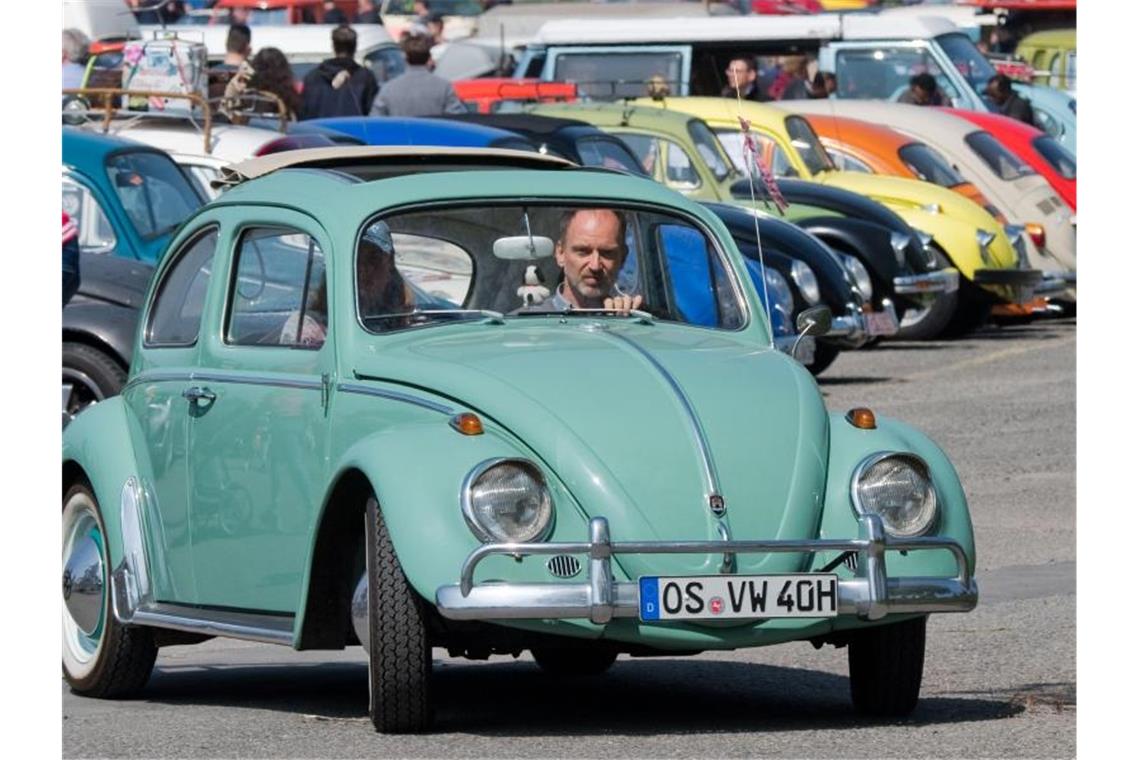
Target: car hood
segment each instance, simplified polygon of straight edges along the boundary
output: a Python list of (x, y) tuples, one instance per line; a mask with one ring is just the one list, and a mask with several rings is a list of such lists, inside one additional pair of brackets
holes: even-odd
[[(470, 325), (430, 328), (379, 339), (356, 366), (358, 376), (430, 390), (487, 417), (516, 435), (565, 484), (586, 515), (607, 517), (614, 540), (716, 540), (724, 526), (733, 538), (799, 538), (816, 535), (823, 501), (828, 447), (828, 418), (812, 376), (788, 357), (736, 334), (663, 324), (643, 325), (606, 321), (544, 317), (510, 321), (507, 325)], [(718, 572), (721, 555), (623, 556), (619, 560), (631, 577), (644, 574)], [(739, 557), (738, 569), (776, 571), (798, 570), (805, 559), (797, 555), (773, 555), (763, 558)], [(728, 513), (720, 520), (711, 511), (702, 437)]]

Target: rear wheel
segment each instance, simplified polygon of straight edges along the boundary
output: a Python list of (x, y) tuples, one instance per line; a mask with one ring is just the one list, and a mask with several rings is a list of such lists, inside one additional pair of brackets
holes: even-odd
[(531, 650), (535, 661), (544, 672), (559, 676), (588, 676), (601, 674), (613, 665), (617, 657), (617, 650), (604, 646), (587, 648), (536, 648)]
[(848, 646), (848, 655), (851, 695), (856, 711), (862, 714), (883, 717), (901, 717), (910, 714), (917, 704), (924, 668), (926, 616), (906, 621), (878, 626), (856, 632)]
[(418, 733), (428, 729), (432, 720), (431, 677), (431, 651), (422, 601), (411, 587), (399, 564), (377, 500), (373, 497), (368, 500), (366, 510), (366, 560), (368, 579), (368, 638), (370, 701), (369, 714), (375, 730), (382, 733)]
[(93, 493), (86, 484), (75, 484), (67, 491), (63, 503), (63, 612), (63, 636), (62, 663), (63, 675), (74, 692), (90, 697), (113, 698), (129, 696), (143, 687), (149, 678), (158, 652), (150, 628), (119, 625), (111, 611), (109, 566), (103, 522)]

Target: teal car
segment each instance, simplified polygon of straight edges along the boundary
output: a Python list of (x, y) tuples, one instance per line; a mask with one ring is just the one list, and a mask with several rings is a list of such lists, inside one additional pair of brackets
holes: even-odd
[[(90, 697), (117, 698), (144, 689), (159, 647), (227, 636), (306, 650), (362, 645), (368, 656), (371, 719), (378, 732), (424, 732), (432, 722), (432, 647), (476, 659), (528, 650), (547, 673), (601, 674), (621, 654), (675, 656), (804, 640), (848, 647), (853, 703), (861, 713), (902, 716), (917, 705), (928, 615), (972, 610), (977, 601), (973, 529), (959, 477), (941, 449), (914, 428), (864, 409), (829, 412), (808, 370), (773, 347), (763, 302), (729, 231), (713, 212), (648, 179), (576, 166), (557, 158), (506, 150), (354, 148), (301, 149), (229, 167), (230, 189), (182, 224), (160, 262), (143, 307), (129, 379), (121, 394), (80, 412), (64, 433), (62, 461), (62, 663), (71, 690)], [(603, 306), (564, 307), (554, 298), (592, 288)], [(806, 335), (826, 330), (826, 314), (798, 326)]]

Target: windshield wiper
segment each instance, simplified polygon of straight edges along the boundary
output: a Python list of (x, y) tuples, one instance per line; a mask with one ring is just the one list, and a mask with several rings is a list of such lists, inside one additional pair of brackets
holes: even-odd
[(655, 323), (655, 318), (651, 313), (638, 309), (632, 309), (628, 311), (603, 308), (568, 308), (563, 310), (543, 311), (536, 310), (515, 312), (512, 316), (594, 316), (599, 315), (627, 317), (632, 321), (642, 324), (651, 324)]
[(490, 324), (504, 324), (504, 315), (496, 311), (485, 309), (416, 309), (411, 311), (376, 315), (371, 315), (364, 317), (365, 321), (387, 320), (418, 317), (422, 315), (426, 316), (439, 315), (476, 315), (484, 317), (483, 323)]

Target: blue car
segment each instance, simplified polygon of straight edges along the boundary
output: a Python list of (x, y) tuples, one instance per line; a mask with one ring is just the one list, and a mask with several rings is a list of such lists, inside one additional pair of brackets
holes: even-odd
[(169, 156), (162, 151), (127, 140), (64, 127), (62, 137), (62, 206), (78, 226), (80, 251), (86, 253), (108, 254), (151, 263), (157, 262), (177, 227), (204, 204), (204, 199)]
[(503, 148), (535, 152), (536, 148), (533, 143), (511, 132), (493, 127), (432, 118), (394, 117), (335, 117), (300, 122), (291, 129), (291, 133), (303, 133), (311, 129), (332, 129), (351, 136), (369, 145), (425, 145), (459, 147), (484, 147)]

